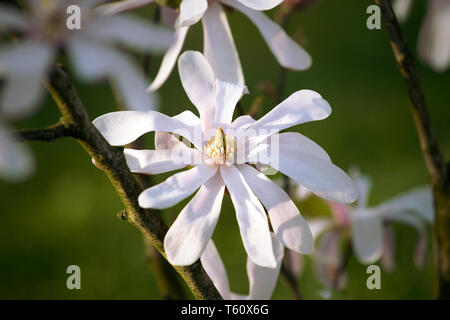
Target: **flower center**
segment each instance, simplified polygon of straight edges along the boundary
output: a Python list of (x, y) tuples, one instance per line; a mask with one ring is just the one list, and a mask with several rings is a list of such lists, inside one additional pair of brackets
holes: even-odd
[(205, 146), (205, 151), (216, 164), (232, 164), (233, 162), (234, 155), (237, 149), (235, 139), (231, 136), (225, 135), (221, 127), (219, 126), (216, 133), (216, 136), (211, 138)]

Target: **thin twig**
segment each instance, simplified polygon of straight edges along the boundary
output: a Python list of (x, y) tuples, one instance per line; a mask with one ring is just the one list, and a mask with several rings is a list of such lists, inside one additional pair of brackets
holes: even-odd
[(66, 125), (62, 122), (58, 122), (57, 124), (44, 128), (35, 129), (31, 129), (16, 131), (15, 134), (20, 141), (25, 141), (34, 140), (50, 142), (59, 138), (64, 137), (77, 137), (77, 132), (74, 127), (70, 125)]
[(424, 157), (430, 178), (434, 196), (435, 216), (435, 221), (433, 233), (433, 252), (435, 291), (436, 297), (444, 299), (450, 299), (450, 178), (447, 165), (441, 152), (437, 141), (434, 136), (426, 102), (415, 66), (414, 58), (402, 34), (401, 29), (391, 5), (388, 0), (375, 0), (375, 2), (381, 9), (386, 29), (390, 37), (393, 52), (403, 78), (405, 82), (412, 105), (411, 109), (422, 152)]
[[(134, 177), (129, 170), (121, 147), (114, 147), (109, 144), (92, 124), (82, 103), (66, 72), (60, 67), (56, 67), (46, 85), (57, 105), (63, 117), (65, 122), (76, 127), (79, 133), (77, 140), (95, 161), (98, 166), (105, 172), (121, 199), (125, 207), (127, 221), (135, 225), (161, 254), (166, 257), (163, 246), (163, 240), (168, 228), (157, 214), (150, 210), (141, 208), (138, 203), (138, 197), (142, 190)], [(197, 299), (221, 299), (220, 295), (198, 260), (190, 266), (182, 267), (174, 266), (175, 270), (181, 275), (192, 292)]]

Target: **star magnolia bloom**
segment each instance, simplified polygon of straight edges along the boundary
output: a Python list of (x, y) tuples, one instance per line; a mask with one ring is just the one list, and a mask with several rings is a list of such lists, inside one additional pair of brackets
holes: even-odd
[[(194, 144), (194, 148), (189, 148), (177, 140), (171, 142), (171, 149), (153, 150), (124, 150), (131, 172), (150, 174), (172, 171), (190, 165), (194, 168), (173, 175), (164, 182), (145, 190), (139, 197), (140, 207), (164, 209), (174, 205), (200, 189), (179, 215), (165, 237), (164, 245), (169, 261), (175, 265), (190, 265), (200, 257), (211, 237), (219, 216), (225, 187), (228, 191), (234, 206), (244, 245), (250, 259), (260, 266), (275, 267), (276, 263), (271, 242), (268, 222), (264, 208), (268, 211), (273, 231), (283, 245), (300, 253), (309, 252), (312, 247), (312, 237), (308, 226), (287, 194), (275, 183), (247, 163), (252, 159), (271, 166), (302, 183), (315, 193), (327, 199), (344, 202), (354, 202), (358, 195), (352, 180), (340, 169), (333, 164), (324, 150), (312, 141), (298, 133), (277, 133), (282, 130), (298, 124), (326, 118), (331, 112), (330, 106), (317, 92), (302, 89), (292, 95), (259, 120), (255, 121), (249, 116), (242, 116), (231, 122), (234, 109), (246, 88), (216, 79), (208, 62), (200, 52), (187, 51), (179, 59), (178, 67), (182, 84), (189, 98), (199, 111), (200, 118), (188, 111), (172, 118), (155, 111), (142, 112), (128, 111), (110, 113), (97, 118), (93, 123), (111, 145), (124, 145), (133, 141), (146, 132), (155, 131), (174, 133), (185, 138)], [(274, 154), (267, 158), (267, 150), (279, 151), (279, 157)], [(267, 140), (268, 136), (273, 141), (278, 141), (277, 150)], [(180, 161), (176, 155), (180, 151), (186, 159)], [(211, 139), (211, 132), (217, 135)]]
[[(421, 59), (429, 65), (436, 71), (441, 72), (445, 71), (450, 65), (450, 0), (428, 0), (428, 9), (422, 25), (418, 42), (418, 52)], [(400, 21), (405, 21), (410, 12), (412, 5), (412, 0), (397, 0), (393, 5), (394, 10)]]
[(269, 300), (276, 286), (283, 258), (284, 249), (272, 232), (271, 237), (275, 256), (276, 264), (275, 268), (262, 267), (252, 262), (252, 259), (247, 259), (247, 272), (249, 280), (249, 295), (242, 295), (231, 292), (228, 278), (225, 267), (213, 242), (210, 241), (203, 253), (201, 257), (202, 264), (206, 272), (213, 282), (218, 291), (225, 300)]
[(327, 286), (334, 289), (342, 289), (345, 285), (345, 273), (341, 273), (341, 279), (336, 279), (337, 271), (343, 258), (340, 241), (350, 233), (352, 246), (357, 259), (364, 264), (371, 264), (380, 259), (383, 268), (390, 272), (394, 267), (394, 235), (391, 225), (393, 223), (399, 223), (410, 226), (416, 229), (419, 235), (414, 256), (414, 262), (417, 267), (421, 267), (424, 262), (426, 243), (426, 224), (433, 221), (432, 193), (428, 186), (418, 188), (402, 194), (375, 207), (367, 207), (368, 196), (371, 184), (367, 177), (363, 176), (356, 180), (360, 192), (360, 196), (356, 206), (352, 207), (333, 202), (329, 202), (333, 218), (320, 218), (307, 220), (317, 244), (313, 254), (317, 267), (319, 278)]
[[(249, 18), (259, 30), (270, 49), (278, 61), (283, 67), (294, 70), (304, 70), (309, 68), (311, 64), (311, 59), (308, 53), (286, 34), (281, 27), (272, 21), (261, 11), (271, 9), (280, 4), (283, 0), (182, 0), (179, 9), (179, 14), (176, 20), (172, 22), (176, 28), (174, 41), (164, 57), (162, 64), (158, 73), (150, 87), (151, 90), (156, 90), (164, 83), (170, 74), (182, 49), (185, 38), (190, 26), (201, 20), (204, 33), (204, 53), (218, 79), (237, 84), (244, 84), (244, 78), (241, 65), (228, 22), (222, 5), (226, 5), (241, 12)], [(112, 14), (131, 9), (153, 2), (153, 0), (125, 0), (102, 6), (100, 10), (105, 13)]]
[(66, 24), (67, 15), (66, 10), (73, 2), (69, 0), (50, 0), (44, 1), (28, 0), (29, 13), (25, 14), (12, 7), (4, 5), (0, 5), (0, 26), (24, 35), (20, 42), (2, 47), (0, 51), (0, 77), (6, 80), (0, 99), (0, 111), (9, 117), (17, 117), (29, 112), (36, 106), (43, 92), (42, 81), (54, 62), (60, 49), (64, 48), (68, 53), (80, 77), (86, 80), (97, 80), (106, 76), (115, 83), (126, 107), (132, 109), (151, 109), (154, 104), (153, 98), (146, 90), (146, 79), (124, 54), (110, 45), (110, 42), (122, 44), (134, 49), (148, 51), (160, 51), (168, 47), (172, 38), (171, 32), (151, 26), (135, 18), (120, 16), (113, 17), (97, 16), (93, 13), (91, 7), (96, 1), (85, 0), (76, 2), (81, 9), (81, 30), (69, 30)]

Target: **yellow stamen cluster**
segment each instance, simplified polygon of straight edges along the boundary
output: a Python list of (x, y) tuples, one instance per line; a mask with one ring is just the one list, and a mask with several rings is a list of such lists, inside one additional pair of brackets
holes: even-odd
[(236, 142), (233, 137), (229, 136), (230, 135), (225, 135), (220, 125), (217, 131), (216, 136), (210, 139), (205, 147), (206, 152), (215, 163), (220, 164), (228, 164), (233, 162), (233, 158), (235, 153), (237, 149)]

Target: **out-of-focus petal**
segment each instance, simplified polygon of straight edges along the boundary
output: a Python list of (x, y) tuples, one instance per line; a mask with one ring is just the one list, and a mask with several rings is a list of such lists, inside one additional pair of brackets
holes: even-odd
[(420, 58), (432, 67), (436, 72), (443, 72), (449, 67), (450, 63), (450, 2), (446, 0), (436, 0), (432, 1), (428, 1), (429, 7), (420, 31), (418, 43), (418, 51)]
[(244, 84), (244, 77), (240, 61), (225, 13), (220, 5), (215, 2), (211, 2), (202, 20), (204, 35), (204, 54), (210, 63), (216, 78), (230, 83), (242, 85)]
[(151, 84), (148, 89), (152, 91), (158, 90), (165, 82), (174, 68), (177, 59), (180, 53), (184, 43), (189, 27), (180, 27), (175, 29), (174, 37), (170, 46), (164, 56), (159, 70), (156, 76)]
[(239, 225), (240, 231), (244, 246), (249, 257), (255, 263), (261, 266), (275, 268), (276, 264), (267, 218), (263, 207), (247, 183), (240, 171), (235, 166), (226, 166), (222, 165), (220, 168), (220, 173), (230, 195), (235, 208), (237, 220)]
[(392, 227), (393, 226), (387, 225), (385, 227), (384, 225), (383, 247), (383, 252), (381, 258), (381, 266), (382, 264), (384, 270), (388, 272), (390, 272), (394, 270), (395, 266), (395, 236)]
[(119, 1), (113, 2), (99, 6), (96, 10), (101, 13), (103, 14), (110, 15), (114, 15), (118, 13), (126, 11), (144, 6), (155, 1), (156, 0), (122, 0), (124, 1)]
[(329, 229), (334, 226), (334, 224), (332, 220), (328, 218), (315, 218), (313, 219), (308, 219), (307, 222), (310, 229), (312, 233), (314, 240), (315, 240), (323, 233)]
[(34, 162), (29, 149), (25, 144), (19, 142), (17, 138), (12, 134), (10, 128), (0, 123), (0, 179), (2, 179), (11, 182), (19, 182), (30, 176), (34, 170)]
[(352, 243), (356, 256), (361, 263), (366, 264), (374, 263), (376, 261), (381, 257), (383, 249), (383, 224), (382, 219), (376, 212), (362, 209), (357, 209), (352, 216)]
[(213, 282), (215, 286), (219, 292), (222, 296), (225, 301), (231, 299), (231, 294), (229, 286), (229, 282), (225, 268), (221, 258), (212, 240), (208, 244), (201, 257), (201, 262), (206, 272)]
[(208, 7), (208, 0), (182, 0), (180, 6), (180, 12), (178, 20), (176, 24), (177, 27), (184, 27), (192, 25), (199, 21), (201, 19)]
[(303, 70), (307, 69), (311, 66), (312, 62), (310, 55), (297, 43), (287, 35), (285, 31), (278, 25), (272, 21), (263, 13), (249, 8), (243, 5), (237, 0), (220, 0), (224, 3), (235, 8), (245, 14), (255, 25), (258, 28), (270, 49), (280, 64), (282, 66), (289, 69), (298, 70)]
[(109, 48), (100, 44), (89, 41), (80, 37), (72, 37), (69, 43), (69, 53), (77, 72), (80, 77), (88, 81), (96, 81), (101, 79), (107, 77), (114, 82), (123, 101), (124, 107), (133, 110), (150, 110), (154, 108), (155, 104), (155, 97), (147, 91), (147, 85), (144, 75), (131, 62), (126, 56), (117, 50)]
[(192, 51), (186, 51), (179, 57), (178, 64), (179, 72), (181, 81), (186, 93), (193, 104), (198, 109), (202, 123), (203, 130), (209, 129), (214, 123), (215, 102), (216, 96), (216, 90), (215, 77), (210, 65), (204, 56), (200, 52)]
[(169, 229), (164, 240), (164, 246), (169, 262), (174, 265), (181, 266), (190, 265), (200, 258), (210, 240), (220, 214), (222, 201), (225, 187), (218, 172), (214, 177), (210, 178), (200, 189), (190, 202), (185, 206)]
[(397, 0), (392, 3), (392, 5), (393, 9), (397, 17), (398, 21), (403, 22), (407, 19), (410, 13), (412, 7), (413, 1), (411, 0)]
[(262, 173), (248, 165), (243, 165), (238, 167), (247, 183), (258, 198), (262, 203), (268, 212), (273, 230), (278, 240), (286, 247), (299, 253), (310, 253), (313, 247), (313, 237), (308, 225), (301, 215), (299, 211), (286, 192)]
[(9, 5), (0, 4), (0, 26), (7, 29), (11, 29), (22, 30), (27, 28), (28, 24), (28, 23), (25, 17), (20, 11)]
[(249, 279), (249, 286), (250, 290), (249, 299), (252, 300), (267, 300), (271, 297), (277, 283), (280, 270), (282, 263), (284, 253), (284, 249), (282, 245), (272, 233), (271, 235), (272, 245), (274, 252), (276, 262), (276, 266), (274, 268), (262, 267), (256, 264), (250, 259), (247, 260), (247, 271)]
[(199, 165), (186, 171), (180, 172), (173, 175), (163, 182), (147, 189), (141, 193), (138, 199), (140, 207), (147, 208), (164, 209), (174, 205), (186, 198), (196, 191), (199, 187), (213, 176), (217, 171), (217, 167), (211, 167), (204, 165)]

